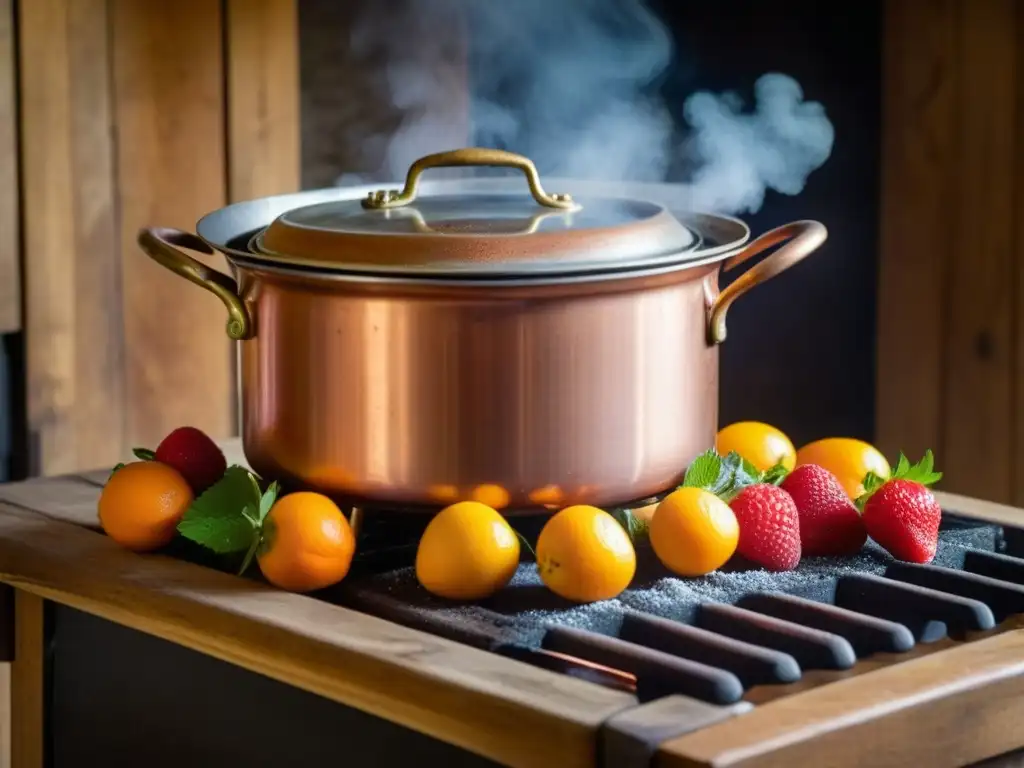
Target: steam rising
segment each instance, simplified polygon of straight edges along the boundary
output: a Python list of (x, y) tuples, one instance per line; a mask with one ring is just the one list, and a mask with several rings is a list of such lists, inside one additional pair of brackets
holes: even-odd
[[(353, 53), (366, 58), (379, 72), (378, 88), (401, 115), (398, 128), (360, 139), (381, 167), (377, 176), (399, 181), (412, 161), (425, 154), (468, 145), (504, 148), (529, 156), (544, 176), (605, 182), (642, 182), (659, 202), (722, 213), (749, 213), (760, 209), (767, 189), (794, 196), (802, 190), (808, 176), (829, 158), (835, 134), (821, 104), (805, 101), (801, 87), (787, 75), (766, 73), (755, 84), (755, 103), (748, 108), (735, 94), (693, 93), (685, 102), (681, 115), (673, 116), (657, 89), (673, 58), (673, 40), (664, 25), (640, 0), (409, 0), (389, 3), (387, 14), (371, 2), (352, 30)], [(459, 63), (468, 52), (469, 104), (457, 102), (468, 75)], [(358, 179), (344, 176), (338, 183), (352, 183)]]

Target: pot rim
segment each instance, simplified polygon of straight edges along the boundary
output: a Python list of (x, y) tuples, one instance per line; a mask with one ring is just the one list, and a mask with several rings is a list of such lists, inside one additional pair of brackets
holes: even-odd
[[(699, 244), (640, 264), (609, 265), (584, 271), (552, 270), (528, 274), (486, 273), (465, 273), (463, 277), (458, 270), (413, 273), (377, 265), (357, 266), (341, 265), (334, 267), (318, 262), (306, 264), (290, 257), (280, 262), (250, 249), (250, 242), (281, 213), (301, 207), (325, 202), (357, 200), (380, 189), (380, 184), (325, 188), (260, 198), (234, 203), (206, 214), (197, 222), (196, 231), (200, 239), (239, 267), (339, 281), (372, 282), (394, 284), (425, 284), (439, 286), (508, 286), (583, 283), (657, 275), (721, 261), (736, 253), (750, 240), (751, 232), (747, 223), (735, 217), (696, 211), (668, 211), (699, 238)], [(422, 182), (424, 192), (435, 189), (441, 192), (454, 186), (465, 187), (466, 183), (438, 180)], [(566, 182), (587, 186), (586, 181)], [(621, 187), (628, 191), (630, 183), (622, 183)], [(635, 185), (647, 189), (651, 185)]]

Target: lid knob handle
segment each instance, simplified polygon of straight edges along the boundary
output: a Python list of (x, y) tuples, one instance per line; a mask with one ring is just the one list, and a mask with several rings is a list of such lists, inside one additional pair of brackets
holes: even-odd
[(433, 168), (478, 166), (515, 168), (524, 171), (531, 194), (539, 205), (568, 211), (577, 207), (569, 194), (550, 194), (545, 192), (540, 182), (539, 175), (533, 162), (524, 156), (502, 150), (486, 148), (466, 148), (424, 156), (410, 166), (403, 190), (380, 190), (369, 193), (362, 203), (364, 208), (376, 210), (398, 208), (415, 201), (419, 180), (424, 171)]

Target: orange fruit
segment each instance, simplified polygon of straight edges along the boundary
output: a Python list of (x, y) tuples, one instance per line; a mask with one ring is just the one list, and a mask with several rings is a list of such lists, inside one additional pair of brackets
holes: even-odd
[(193, 501), (193, 494), (190, 486), (178, 471), (165, 464), (154, 461), (139, 461), (129, 463), (115, 471), (102, 490), (98, 504), (98, 515), (101, 526), (108, 536), (123, 547), (140, 552), (154, 550), (166, 545), (174, 538), (177, 525)]
[(762, 472), (780, 463), (789, 471), (795, 467), (796, 452), (792, 442), (784, 433), (772, 426), (759, 422), (748, 421), (734, 423), (721, 429), (716, 438), (716, 450), (722, 457), (731, 452), (736, 452)]
[(539, 576), (545, 585), (553, 592), (566, 599), (578, 602), (590, 602), (614, 598), (628, 587), (636, 571), (636, 555), (631, 541), (625, 530), (610, 514), (593, 506), (576, 505), (565, 508), (553, 515), (543, 528), (537, 540), (536, 555)]
[(838, 480), (851, 499), (855, 499), (864, 493), (863, 480), (870, 471), (881, 477), (889, 477), (891, 468), (884, 455), (873, 446), (861, 440), (850, 438), (826, 438), (804, 445), (797, 453), (797, 465), (812, 464), (820, 466), (832, 473)]
[(415, 571), (420, 584), (432, 594), (454, 600), (476, 600), (489, 596), (507, 585), (518, 568), (520, 553), (519, 539), (507, 521), (495, 509), (480, 502), (465, 501), (448, 506), (431, 519), (420, 539), (415, 560)]
[(270, 583), (282, 589), (295, 592), (306, 592), (322, 589), (341, 581), (348, 573), (355, 551), (355, 536), (348, 521), (336, 504), (327, 497), (316, 492), (304, 491), (285, 495), (274, 503), (263, 525), (263, 539), (256, 556), (260, 570)]
[(715, 571), (727, 562), (736, 550), (739, 538), (739, 526), (735, 515), (726, 503), (713, 494), (702, 489), (688, 487), (677, 489), (660, 502), (649, 524), (649, 539), (655, 554), (665, 567), (680, 576), (695, 577)]

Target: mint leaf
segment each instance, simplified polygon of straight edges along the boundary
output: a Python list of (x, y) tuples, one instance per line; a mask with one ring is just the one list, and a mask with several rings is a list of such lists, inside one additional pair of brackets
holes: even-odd
[(155, 460), (156, 453), (150, 449), (142, 448), (133, 448), (133, 455), (140, 460), (145, 461), (150, 461)]
[(611, 512), (612, 515), (626, 531), (632, 540), (645, 536), (648, 532), (648, 526), (647, 522), (638, 518), (628, 509), (616, 509)]
[(178, 525), (178, 532), (183, 536), (219, 554), (225, 554), (244, 551), (252, 547), (254, 538), (258, 539), (258, 530), (254, 524), (255, 514), (261, 503), (258, 485), (254, 484), (251, 474), (245, 468), (236, 465), (229, 467), (221, 479), (193, 501)]
[(260, 498), (259, 507), (258, 522), (262, 524), (276, 500), (279, 492), (279, 485), (275, 480)]
[(737, 453), (733, 452), (726, 457), (726, 460), (735, 466), (733, 482), (733, 488), (737, 491), (749, 485), (757, 484), (761, 481), (762, 473), (750, 462)]
[(722, 458), (712, 449), (697, 456), (689, 466), (686, 471), (681, 487), (693, 487), (707, 489), (711, 488), (718, 482), (722, 468)]
[(247, 550), (256, 536), (256, 530), (251, 521), (241, 514), (235, 516), (183, 518), (178, 527), (178, 531), (182, 536), (200, 544), (218, 554), (231, 554)]
[(760, 482), (773, 485), (778, 485), (788, 476), (789, 472), (783, 464), (779, 463), (770, 468), (763, 473)]

